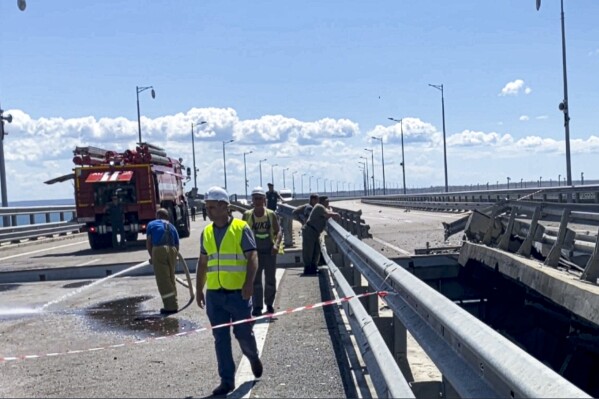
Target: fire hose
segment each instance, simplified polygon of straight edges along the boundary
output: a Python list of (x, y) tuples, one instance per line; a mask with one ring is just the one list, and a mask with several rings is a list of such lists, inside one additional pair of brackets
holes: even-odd
[(175, 277), (176, 281), (183, 286), (189, 289), (190, 299), (188, 303), (179, 310), (180, 311), (188, 307), (194, 301), (195, 297), (195, 292), (193, 286), (189, 269), (185, 260), (181, 253), (178, 253), (178, 261), (183, 267), (183, 269), (186, 275), (186, 281), (178, 277)]

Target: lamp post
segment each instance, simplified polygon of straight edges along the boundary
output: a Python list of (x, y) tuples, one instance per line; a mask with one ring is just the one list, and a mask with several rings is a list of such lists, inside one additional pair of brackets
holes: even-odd
[[(191, 123), (191, 128), (192, 148), (193, 169), (194, 171), (194, 187), (197, 191), (197, 173), (198, 169), (196, 167), (195, 151), (194, 136), (194, 124), (197, 128), (197, 126), (202, 125), (208, 123), (205, 121), (201, 121), (198, 123)], [(141, 143), (141, 138), (140, 141)]]
[(581, 172), (581, 185), (584, 185), (584, 172)]
[(259, 161), (259, 165), (260, 179), (260, 186), (263, 187), (262, 174), (262, 162), (268, 161), (266, 160), (268, 159), (263, 159)]
[(311, 180), (313, 177), (314, 176), (309, 176), (309, 189), (310, 193), (312, 193)]
[(141, 134), (140, 112), (139, 97), (139, 93), (140, 93), (146, 90), (151, 89), (151, 95), (154, 100), (155, 96), (155, 91), (153, 87), (153, 86), (142, 87), (136, 86), (137, 105), (137, 109), (138, 131), (138, 137), (140, 145), (142, 141)]
[(253, 151), (248, 151), (250, 152), (245, 152), (243, 153), (244, 161), (244, 169), (245, 191), (245, 195), (246, 201), (248, 198), (248, 187), (249, 183), (247, 177), (246, 157), (246, 155), (253, 153)]
[(286, 188), (286, 184), (285, 171), (290, 169), (289, 168), (289, 167), (283, 169), (283, 187), (281, 188)]
[(363, 182), (364, 194), (367, 195), (367, 179), (365, 173), (366, 168), (364, 162), (358, 162), (359, 165), (358, 166), (363, 173)]
[[(365, 168), (367, 187), (367, 196), (368, 194), (368, 185), (369, 177), (368, 162), (368, 158), (363, 156), (360, 156), (360, 159), (364, 159), (365, 160), (364, 165), (365, 163)], [(374, 186), (373, 188), (373, 196), (374, 194)]]
[(274, 186), (274, 167), (279, 165), (277, 164), (272, 164), (271, 167), (271, 182)]
[(374, 149), (364, 148), (364, 150), (368, 151), (371, 153), (372, 179), (372, 193), (374, 196), (376, 192), (375, 187), (374, 167)]
[(523, 178), (521, 178), (521, 188), (523, 188)]
[[(566, 162), (567, 166), (566, 175), (566, 185), (571, 187), (572, 183), (570, 149), (570, 141), (569, 124), (570, 120), (569, 113), (568, 95), (567, 82), (566, 53), (565, 30), (565, 24), (563, 0), (561, 0), (561, 28), (562, 50), (563, 78), (563, 85), (564, 95), (563, 100), (559, 105), (559, 110), (563, 112), (564, 116), (565, 139), (566, 155)], [(536, 7), (538, 11), (541, 4), (541, 0), (536, 0)], [(568, 201), (571, 202), (571, 194), (568, 194)]]
[[(12, 123), (12, 115), (8, 114), (5, 116), (3, 115), (3, 111), (0, 106), (0, 183), (1, 197), (2, 207), (8, 207), (7, 192), (6, 176), (5, 163), (3, 143), (5, 135), (4, 125), (4, 121), (7, 121), (8, 123)], [(6, 216), (3, 219), (3, 227), (10, 227), (10, 217)]]
[(539, 187), (542, 187), (542, 176), (540, 176), (539, 179)]
[(224, 189), (227, 190), (227, 182), (226, 163), (225, 148), (226, 144), (228, 144), (234, 141), (235, 140), (232, 139), (228, 140), (222, 141), (223, 153), (223, 157), (224, 177)]
[(378, 137), (370, 136), (374, 139), (380, 141), (381, 145), (381, 150), (382, 170), (382, 177), (383, 175), (382, 181), (383, 193), (385, 196), (386, 192), (385, 173), (384, 154), (384, 152), (383, 137), (379, 138)]
[(299, 172), (295, 171), (293, 172), (292, 173), (292, 198), (294, 198), (295, 200), (296, 195), (295, 188), (295, 184), (294, 175)]
[(510, 182), (511, 178), (509, 177), (507, 177), (507, 187), (508, 191), (510, 187)]
[(404, 144), (403, 123), (403, 118), (402, 118), (398, 120), (394, 118), (390, 117), (388, 119), (392, 121), (400, 123), (401, 129), (401, 143), (402, 159), (401, 164), (402, 168), (403, 184), (403, 193), (405, 196), (406, 192), (405, 171), (405, 165), (404, 148)]
[(318, 193), (319, 189), (319, 181), (321, 178), (322, 177), (317, 177), (316, 180), (316, 190)]
[(443, 135), (443, 143), (444, 163), (445, 185), (445, 192), (448, 192), (448, 175), (447, 166), (446, 143), (446, 131), (445, 124), (444, 101), (444, 89), (443, 84), (437, 85), (429, 84), (429, 86), (437, 89), (441, 91), (442, 103), (442, 113)]
[(561, 184), (561, 174), (558, 174), (558, 188)]

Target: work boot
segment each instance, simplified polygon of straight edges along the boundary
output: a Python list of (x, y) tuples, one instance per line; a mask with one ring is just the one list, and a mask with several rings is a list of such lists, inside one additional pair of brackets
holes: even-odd
[(178, 310), (177, 309), (173, 309), (175, 310), (162, 308), (160, 309), (160, 313), (164, 315), (168, 315), (173, 314), (178, 312)]
[(229, 393), (233, 391), (236, 387), (234, 385), (221, 382), (221, 384), (216, 388), (212, 392), (214, 396), (225, 396)]
[(262, 309), (260, 308), (254, 308), (252, 312), (252, 316), (257, 317), (262, 315)]
[(260, 378), (262, 376), (263, 372), (263, 365), (260, 359), (258, 358), (255, 360), (250, 362), (251, 368), (253, 374), (256, 378)]
[(268, 314), (272, 314), (275, 313), (274, 307), (271, 305), (267, 305), (267, 309), (266, 313)]

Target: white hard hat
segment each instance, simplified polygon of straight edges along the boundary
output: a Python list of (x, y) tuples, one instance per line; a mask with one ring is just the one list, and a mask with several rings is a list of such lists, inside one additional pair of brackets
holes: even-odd
[(204, 201), (223, 201), (227, 203), (229, 203), (229, 197), (227, 191), (221, 187), (217, 186), (214, 186), (210, 188), (209, 189), (205, 195)]
[(257, 196), (261, 196), (265, 197), (266, 195), (264, 190), (263, 187), (259, 186), (257, 186), (252, 190), (251, 194), (252, 196), (257, 195)]

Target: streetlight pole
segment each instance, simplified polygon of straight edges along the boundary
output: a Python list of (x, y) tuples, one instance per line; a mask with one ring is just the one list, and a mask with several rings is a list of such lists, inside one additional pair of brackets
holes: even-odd
[[(571, 187), (572, 183), (570, 150), (570, 144), (569, 121), (570, 123), (568, 98), (567, 79), (566, 56), (565, 27), (565, 23), (563, 0), (561, 0), (561, 28), (562, 50), (563, 78), (563, 82), (564, 96), (563, 100), (559, 105), (559, 110), (563, 112), (564, 116), (565, 137), (566, 157), (567, 168), (566, 175), (566, 185)], [(541, 0), (536, 0), (536, 7), (538, 11), (541, 4)], [(568, 196), (569, 202), (571, 199), (571, 193)]]
[(374, 168), (374, 151), (373, 149), (365, 148), (363, 149), (371, 153), (372, 177), (372, 194), (375, 195), (376, 193), (375, 185)]
[(508, 191), (510, 187), (510, 182), (511, 178), (509, 177), (507, 177), (507, 187)]
[(314, 176), (309, 176), (309, 189), (310, 193), (312, 193), (311, 180), (313, 177)]
[(441, 91), (442, 99), (442, 112), (443, 134), (443, 144), (444, 162), (445, 184), (445, 192), (448, 192), (448, 176), (447, 165), (446, 142), (446, 132), (445, 123), (444, 100), (444, 88), (443, 84), (438, 85), (428, 84), (432, 87), (437, 89)]
[(223, 153), (224, 181), (224, 189), (227, 190), (227, 182), (226, 163), (225, 148), (226, 144), (228, 144), (234, 141), (233, 139), (229, 139), (231, 140), (222, 141)]
[(301, 192), (303, 196), (304, 193), (304, 188), (303, 177), (307, 175), (307, 173), (303, 173), (301, 176)]
[(383, 178), (382, 179), (383, 193), (385, 196), (386, 192), (385, 173), (384, 154), (384, 152), (383, 137), (379, 138), (378, 137), (370, 136), (374, 139), (380, 141), (381, 145), (381, 149), (382, 169), (382, 174)]
[[(12, 115), (8, 114), (5, 116), (3, 115), (3, 111), (0, 106), (0, 183), (1, 197), (2, 207), (8, 207), (7, 190), (6, 176), (5, 163), (3, 143), (5, 135), (4, 125), (4, 121), (7, 121), (8, 123), (12, 123)], [(3, 219), (3, 227), (10, 227), (10, 217), (6, 215)]]
[(401, 164), (402, 168), (403, 184), (403, 193), (405, 196), (406, 192), (405, 169), (404, 145), (403, 123), (403, 118), (402, 118), (398, 120), (394, 118), (390, 117), (388, 119), (392, 121), (400, 123), (401, 129), (401, 143), (402, 159)]
[(244, 183), (245, 189), (245, 195), (246, 201), (248, 198), (248, 182), (249, 184), (247, 177), (246, 155), (253, 153), (253, 151), (248, 151), (250, 152), (245, 152), (243, 153), (244, 161), (244, 175), (245, 185)]
[[(192, 121), (191, 126), (192, 147), (193, 171), (194, 169), (194, 187), (197, 193), (197, 173), (198, 169), (196, 167), (195, 151), (194, 136), (194, 124)], [(195, 126), (202, 125), (207, 123), (206, 121), (202, 121), (200, 122), (195, 124)]]
[(319, 181), (321, 178), (322, 177), (317, 177), (316, 180), (316, 190), (318, 193), (319, 189)]
[(137, 105), (137, 109), (138, 131), (138, 137), (140, 145), (142, 141), (141, 134), (140, 112), (139, 97), (139, 93), (140, 93), (146, 90), (151, 89), (151, 95), (154, 100), (155, 98), (155, 91), (153, 87), (153, 86), (142, 87), (136, 86)]
[(295, 188), (295, 184), (294, 175), (299, 172), (295, 171), (293, 172), (292, 173), (292, 198), (294, 198), (295, 200), (296, 195)]
[[(368, 194), (368, 186), (369, 176), (368, 162), (368, 158), (363, 156), (360, 156), (360, 159), (364, 159), (365, 160), (364, 165), (365, 163), (365, 168), (367, 187), (367, 196)], [(373, 194), (374, 196), (374, 191)]]
[(281, 188), (286, 188), (286, 184), (285, 171), (290, 169), (289, 168), (289, 167), (283, 169), (283, 187)]
[(274, 186), (274, 167), (279, 165), (277, 164), (272, 164), (271, 167), (271, 182)]
[(262, 174), (262, 162), (268, 161), (266, 160), (268, 159), (263, 159), (259, 161), (259, 165), (260, 179), (260, 186), (263, 187)]

